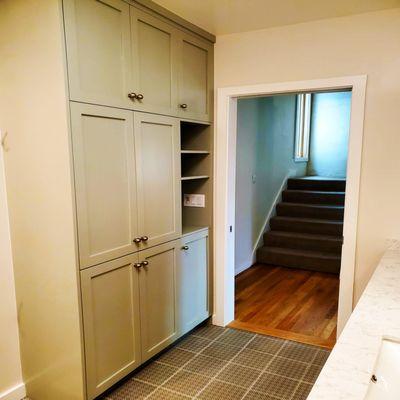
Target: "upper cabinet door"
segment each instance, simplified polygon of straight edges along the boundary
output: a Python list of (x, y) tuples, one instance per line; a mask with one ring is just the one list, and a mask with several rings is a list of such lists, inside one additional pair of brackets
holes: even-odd
[(135, 168), (133, 134), (133, 112), (99, 106), (71, 103), (74, 164), (77, 211), (79, 247), (81, 269), (99, 263), (139, 250), (139, 245), (132, 241), (137, 235), (136, 173)]
[(146, 248), (178, 238), (181, 233), (181, 201), (180, 178), (180, 143), (178, 119), (142, 113), (134, 113), (135, 125), (134, 129), (137, 171), (138, 211), (138, 224), (139, 234), (142, 238), (140, 248)]
[(212, 92), (213, 81), (212, 80), (213, 73), (212, 69), (213, 63), (213, 56), (212, 45), (205, 42), (193, 36), (180, 32), (180, 57), (179, 88), (179, 115), (185, 118), (210, 121), (211, 116)]
[(131, 56), (129, 6), (126, 2), (119, 0), (64, 0), (64, 5), (70, 96), (72, 100), (119, 107), (131, 107), (131, 101), (128, 97), (128, 93), (131, 86)]
[(133, 65), (133, 82), (132, 91), (137, 95), (132, 100), (134, 109), (142, 110), (170, 115), (176, 115), (177, 111), (177, 47), (177, 31), (170, 25), (138, 9), (131, 7), (132, 52), (133, 56), (132, 67)]

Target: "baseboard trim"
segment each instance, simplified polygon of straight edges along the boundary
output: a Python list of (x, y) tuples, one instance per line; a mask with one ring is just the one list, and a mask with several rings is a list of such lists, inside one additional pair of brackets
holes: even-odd
[(17, 385), (12, 388), (7, 390), (7, 391), (0, 393), (0, 400), (21, 400), (25, 398), (26, 394), (26, 388), (24, 383), (20, 383), (22, 384)]

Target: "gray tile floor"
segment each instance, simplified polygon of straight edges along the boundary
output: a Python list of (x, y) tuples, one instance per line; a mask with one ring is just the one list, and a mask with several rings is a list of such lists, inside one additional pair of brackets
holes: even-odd
[(199, 328), (131, 377), (113, 391), (104, 396), (103, 400), (180, 400), (191, 399), (214, 400), (305, 400), (330, 352), (316, 347), (247, 332), (207, 325)]

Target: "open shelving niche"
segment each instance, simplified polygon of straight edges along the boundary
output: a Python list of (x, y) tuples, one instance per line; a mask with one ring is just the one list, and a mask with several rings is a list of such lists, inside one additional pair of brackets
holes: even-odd
[[(209, 228), (211, 234), (213, 197), (212, 174), (213, 163), (212, 160), (212, 125), (205, 123), (197, 122), (181, 121), (180, 127), (181, 141), (181, 174), (182, 196), (182, 234), (186, 235)], [(205, 196), (205, 207), (196, 207), (184, 206), (184, 194), (201, 194)]]

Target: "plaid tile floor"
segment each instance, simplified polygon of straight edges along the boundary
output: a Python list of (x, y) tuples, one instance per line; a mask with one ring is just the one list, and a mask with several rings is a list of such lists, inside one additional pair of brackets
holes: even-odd
[(189, 399), (214, 400), (301, 400), (306, 399), (328, 356), (329, 351), (316, 347), (247, 332), (207, 325), (199, 328), (178, 343), (103, 397), (104, 400), (185, 400)]

